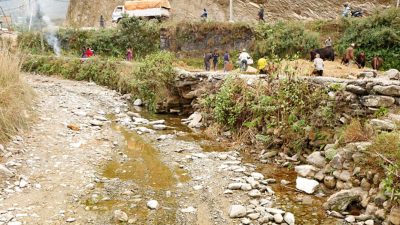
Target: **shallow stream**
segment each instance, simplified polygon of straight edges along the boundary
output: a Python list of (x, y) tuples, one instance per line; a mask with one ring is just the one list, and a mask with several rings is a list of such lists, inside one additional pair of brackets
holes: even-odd
[[(141, 201), (136, 202), (116, 200), (101, 201), (97, 204), (99, 211), (121, 209), (131, 215), (135, 215), (138, 223), (136, 224), (179, 224), (176, 214), (178, 207), (176, 196), (171, 196), (167, 191), (174, 191), (179, 183), (186, 182), (191, 179), (184, 170), (178, 167), (171, 168), (160, 160), (159, 152), (154, 148), (152, 144), (145, 141), (135, 132), (128, 131), (122, 127), (113, 123), (112, 128), (124, 136), (124, 145), (119, 154), (125, 154), (127, 158), (122, 164), (117, 155), (105, 166), (102, 175), (110, 179), (116, 178), (126, 181), (132, 181), (136, 185), (135, 189), (139, 192), (138, 197)], [(274, 164), (262, 164), (248, 153), (242, 153), (243, 161), (257, 165), (257, 170), (262, 173), (268, 178), (274, 178), (277, 182), (271, 186), (276, 194), (277, 199), (276, 206), (291, 212), (295, 214), (296, 220), (296, 224), (340, 224), (333, 218), (326, 216), (325, 211), (322, 206), (325, 198), (316, 197), (303, 194), (296, 191), (295, 186), (296, 174), (293, 169), (282, 168)], [(195, 142), (202, 146), (203, 150), (208, 152), (213, 151), (229, 151), (216, 141), (208, 139), (202, 132), (194, 132), (186, 126), (181, 124), (182, 117), (170, 115), (156, 115), (145, 112), (139, 112), (143, 117), (150, 120), (159, 120), (164, 119), (167, 125), (174, 128), (166, 131), (161, 131), (160, 134), (178, 134), (178, 139), (190, 142)], [(163, 207), (155, 213), (146, 207), (146, 201), (151, 198), (158, 199), (163, 202)], [(291, 183), (286, 186), (279, 184), (282, 179), (289, 181)]]

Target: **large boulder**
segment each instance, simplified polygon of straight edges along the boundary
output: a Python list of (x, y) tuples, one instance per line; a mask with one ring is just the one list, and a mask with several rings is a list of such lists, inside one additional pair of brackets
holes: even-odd
[(307, 157), (307, 162), (317, 167), (322, 168), (326, 165), (325, 157), (322, 156), (321, 152), (317, 151), (315, 152), (314, 152)]
[(368, 93), (367, 92), (365, 88), (355, 85), (350, 84), (346, 86), (346, 91), (356, 94), (360, 95), (364, 95)]
[(371, 121), (370, 119), (370, 124), (377, 129), (387, 131), (391, 131), (395, 129), (396, 127), (396, 125), (392, 122), (387, 120), (373, 119)]
[(333, 210), (338, 212), (342, 212), (346, 210), (348, 206), (352, 203), (360, 203), (363, 199), (367, 197), (368, 193), (362, 190), (362, 189), (358, 187), (359, 188), (354, 188), (346, 190), (342, 190), (331, 195), (328, 199), (326, 203), (324, 203), (324, 208), (328, 210)]
[(387, 71), (384, 74), (385, 77), (391, 80), (400, 80), (400, 72), (396, 69), (391, 69)]
[(392, 106), (395, 102), (395, 100), (393, 97), (385, 96), (373, 95), (369, 95), (367, 96), (363, 96), (362, 99), (362, 103), (364, 106), (371, 107), (377, 107), (375, 108), (384, 107), (388, 107)]
[(379, 85), (375, 85), (373, 88), (373, 91), (379, 94), (384, 95), (396, 97), (399, 97), (400, 95), (400, 86), (396, 85), (383, 86)]
[(315, 180), (299, 177), (297, 177), (296, 182), (296, 188), (309, 194), (313, 194), (319, 185), (319, 182), (315, 181)]

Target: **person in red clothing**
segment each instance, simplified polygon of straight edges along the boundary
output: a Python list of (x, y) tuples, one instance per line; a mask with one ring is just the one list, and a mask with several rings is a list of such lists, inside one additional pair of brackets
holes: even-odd
[(93, 56), (93, 50), (91, 48), (87, 48), (86, 53), (87, 58), (91, 58), (89, 57)]

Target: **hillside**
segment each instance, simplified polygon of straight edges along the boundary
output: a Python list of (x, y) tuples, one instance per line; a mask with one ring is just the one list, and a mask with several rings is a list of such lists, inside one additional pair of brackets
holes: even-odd
[[(336, 18), (341, 12), (344, 1), (316, 0), (299, 0), (295, 1), (287, 0), (268, 0), (242, 1), (234, 0), (234, 21), (255, 21), (257, 18), (257, 13), (260, 5), (265, 8), (267, 20), (290, 19), (303, 20), (329, 18)], [(103, 15), (110, 25), (111, 15), (113, 10), (117, 5), (122, 4), (125, 0), (113, 0), (105, 1), (100, 4), (94, 0), (71, 0), (68, 11), (66, 24), (70, 25), (81, 26), (97, 26), (100, 15)], [(187, 20), (198, 20), (203, 8), (207, 8), (209, 12), (209, 17), (211, 20), (226, 21), (229, 19), (229, 0), (170, 0), (172, 7), (172, 20), (176, 21)], [(374, 0), (370, 1), (362, 0), (350, 1), (352, 7), (360, 7), (365, 10), (367, 14), (379, 8), (387, 7), (394, 4), (394, 0)]]

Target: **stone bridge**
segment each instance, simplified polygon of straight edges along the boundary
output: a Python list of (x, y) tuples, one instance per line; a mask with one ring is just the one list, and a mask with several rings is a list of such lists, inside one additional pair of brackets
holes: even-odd
[[(382, 107), (388, 108), (393, 106), (400, 105), (400, 74), (398, 70), (389, 70), (382, 76), (374, 78), (349, 79), (345, 79), (330, 77), (310, 77), (312, 76), (297, 77), (300, 79), (304, 79), (312, 83), (329, 87), (332, 89), (339, 89), (344, 91), (345, 101), (349, 103), (350, 109), (356, 110), (362, 108), (372, 111), (376, 110)], [(198, 109), (197, 101), (192, 101), (204, 94), (209, 93), (213, 90), (218, 89), (224, 79), (234, 73), (210, 72), (189, 72), (182, 69), (176, 69), (177, 75), (175, 84), (176, 92), (174, 96), (165, 102), (159, 105), (158, 112), (167, 112), (190, 113)], [(258, 80), (267, 80), (267, 75), (257, 75), (235, 74), (240, 78), (245, 80), (250, 85)], [(285, 76), (280, 76), (281, 80)]]

